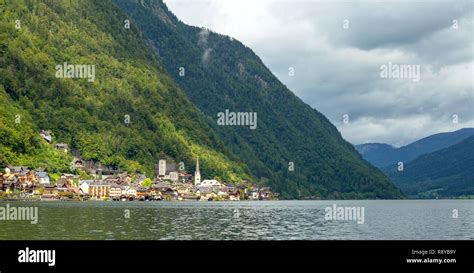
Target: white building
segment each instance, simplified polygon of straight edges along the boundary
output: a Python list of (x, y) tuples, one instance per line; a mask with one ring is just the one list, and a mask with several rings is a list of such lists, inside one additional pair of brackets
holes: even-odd
[(128, 186), (125, 190), (125, 195), (132, 196), (137, 196), (137, 192), (136, 189), (129, 187)]
[(89, 194), (89, 192), (90, 184), (94, 182), (94, 180), (82, 180), (81, 182), (80, 180), (80, 185), (79, 187), (82, 191), (84, 194)]
[(194, 175), (194, 183), (195, 185), (199, 185), (201, 182), (201, 177), (199, 167), (199, 159), (197, 158), (195, 174)]
[(167, 178), (174, 182), (178, 181), (179, 177), (179, 176), (178, 172), (169, 172), (167, 176), (169, 177)]
[(216, 186), (221, 186), (222, 184), (216, 180), (214, 179), (205, 179), (207, 180), (203, 180), (200, 184), (200, 186), (209, 186), (207, 187)]
[(45, 184), (50, 184), (50, 180), (49, 176), (47, 172), (42, 172), (42, 171), (40, 172), (36, 172), (36, 175), (40, 184), (44, 185)]
[(250, 191), (248, 195), (249, 199), (252, 200), (258, 200), (259, 198), (259, 196), (258, 191)]
[(43, 130), (41, 130), (40, 135), (43, 139), (44, 139), (49, 143), (51, 143), (52, 139), (50, 133), (50, 132)]
[(120, 186), (116, 185), (111, 185), (109, 195), (112, 198), (119, 198), (122, 194), (122, 188)]
[(165, 156), (161, 155), (163, 156), (160, 156), (160, 158), (158, 166), (158, 176), (165, 176), (166, 174), (166, 160)]

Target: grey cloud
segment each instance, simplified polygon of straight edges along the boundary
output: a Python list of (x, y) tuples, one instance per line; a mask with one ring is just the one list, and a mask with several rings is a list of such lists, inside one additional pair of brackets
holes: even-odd
[[(350, 24), (350, 31), (333, 31), (336, 35), (329, 35), (337, 44), (343, 44), (367, 50), (379, 47), (397, 46), (405, 44), (410, 44), (419, 42), (420, 38), (430, 35), (438, 31), (451, 26), (454, 19), (459, 19), (463, 17), (472, 10), (472, 2), (468, 1), (451, 2), (451, 1), (436, 1), (431, 2), (425, 1), (402, 1), (376, 2), (365, 1), (361, 2), (352, 2), (335, 5), (331, 5), (336, 11), (340, 20), (343, 18), (349, 20)], [(340, 28), (341, 23), (338, 21), (338, 25), (330, 24), (332, 28)]]
[[(473, 50), (474, 29), (472, 19), (474, 15), (473, 1), (400, 1), (394, 2), (360, 1), (336, 2), (322, 1), (254, 1), (244, 2), (227, 0), (219, 2), (199, 2), (191, 7), (174, 2), (169, 2), (171, 10), (187, 23), (207, 27), (217, 32), (232, 36), (253, 49), (278, 78), (307, 103), (327, 116), (338, 128), (346, 139), (356, 144), (372, 141), (401, 145), (433, 133), (455, 130), (462, 127), (474, 127)], [(380, 77), (380, 66), (389, 62), (396, 64), (406, 64), (421, 65), (421, 82), (414, 82), (408, 79), (384, 79)], [(347, 126), (341, 122), (343, 114), (350, 114), (350, 122)], [(459, 115), (459, 124), (453, 124), (450, 117), (454, 114)], [(349, 19), (349, 29), (342, 29), (343, 19)], [(288, 67), (293, 67), (296, 73), (292, 78), (288, 75)], [(452, 20), (458, 20), (459, 28), (452, 28)]]

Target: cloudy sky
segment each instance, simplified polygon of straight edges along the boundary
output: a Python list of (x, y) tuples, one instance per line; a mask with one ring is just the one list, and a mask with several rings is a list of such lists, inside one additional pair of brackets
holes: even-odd
[[(474, 127), (474, 41), (474, 1), (458, 1), (339, 1), (226, 0), (217, 1), (203, 0), (166, 0), (168, 7), (185, 23), (208, 28), (216, 32), (234, 37), (253, 49), (276, 76), (304, 101), (327, 116), (338, 128), (346, 139), (354, 144), (373, 142), (382, 142), (400, 146), (434, 133), (450, 131), (465, 127)], [(411, 69), (409, 73), (396, 75), (402, 64)], [(344, 115), (348, 116), (348, 122), (344, 124)], [(295, 75), (290, 76), (292, 68)]]

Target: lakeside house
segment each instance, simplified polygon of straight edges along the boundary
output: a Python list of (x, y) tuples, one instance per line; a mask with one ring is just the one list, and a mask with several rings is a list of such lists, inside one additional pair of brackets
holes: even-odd
[(171, 188), (168, 189), (164, 191), (160, 191), (161, 193), (161, 194), (165, 200), (178, 200), (179, 195), (178, 195), (177, 191)]
[(48, 173), (43, 171), (37, 171), (36, 174), (37, 179), (39, 183), (39, 184), (43, 185), (46, 184), (50, 184), (50, 178)]
[(43, 193), (41, 197), (42, 200), (51, 200), (58, 199), (59, 197), (59, 193), (57, 189), (57, 186), (55, 185), (46, 184), (43, 189)]
[(259, 195), (259, 200), (272, 200), (274, 197), (273, 193), (269, 187), (265, 187), (258, 189)]
[(125, 187), (125, 193), (124, 195), (129, 197), (130, 198), (135, 198), (137, 195), (137, 191), (134, 187), (130, 186), (131, 187)]
[(124, 186), (120, 186), (116, 184), (111, 184), (110, 186), (109, 197), (113, 200), (119, 200), (123, 197), (122, 192), (123, 191), (125, 187)]
[(107, 198), (109, 197), (111, 185), (104, 182), (105, 181), (99, 181), (95, 180), (88, 184), (89, 188), (88, 194), (92, 197), (98, 199)]
[(144, 200), (149, 200), (150, 196), (149, 191), (147, 188), (138, 188), (136, 191), (137, 194), (136, 195), (138, 199), (143, 201)]
[[(77, 156), (71, 164), (71, 171), (77, 173), (77, 169), (81, 170), (81, 175), (66, 173), (61, 174), (56, 182), (48, 172), (40, 168), (34, 171), (24, 166), (6, 166), (0, 176), (0, 186), (1, 196), (19, 195), (23, 196), (36, 196), (44, 200), (66, 200), (70, 199), (79, 200), (95, 199), (106, 200), (189, 200), (213, 201), (224, 200), (236, 201), (243, 200), (273, 200), (274, 195), (269, 187), (258, 188), (255, 184), (248, 182), (237, 185), (229, 185), (214, 179), (202, 179), (199, 167), (199, 159), (196, 159), (196, 165), (194, 176), (183, 171), (176, 171), (176, 165), (173, 161), (163, 156), (155, 167), (155, 179), (150, 186), (143, 183), (147, 177), (143, 174), (138, 173), (133, 175), (126, 172), (121, 172), (115, 167), (105, 167), (99, 163), (91, 161), (84, 161)], [(95, 179), (81, 179), (85, 171), (88, 178), (92, 177)], [(67, 149), (67, 146), (58, 146), (58, 149)]]
[(249, 192), (248, 197), (249, 200), (258, 200), (259, 198), (259, 194), (257, 190), (253, 190)]
[(200, 198), (200, 196), (191, 194), (182, 194), (184, 195), (179, 195), (178, 200), (189, 201), (198, 201)]
[(86, 194), (90, 194), (89, 193), (90, 184), (94, 182), (94, 180), (82, 180), (79, 182), (79, 186), (82, 191)]
[(241, 195), (239, 191), (238, 190), (234, 190), (229, 192), (229, 201), (240, 201), (240, 195)]

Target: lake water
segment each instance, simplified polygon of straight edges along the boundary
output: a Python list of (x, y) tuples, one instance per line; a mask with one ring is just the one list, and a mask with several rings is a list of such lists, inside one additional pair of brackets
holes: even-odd
[[(449, 240), (474, 240), (474, 200), (384, 200), (362, 201), (333, 201), (251, 201), (229, 202), (110, 202), (91, 201), (87, 202), (8, 202), (10, 206), (27, 206), (38, 207), (38, 224), (32, 224), (28, 221), (0, 220), (0, 239), (51, 239), (55, 240), (72, 239), (98, 239), (115, 240), (138, 239), (165, 240), (323, 240), (361, 239), (378, 240), (396, 240), (409, 239), (428, 240), (432, 239)], [(364, 208), (364, 223), (360, 224), (351, 220), (325, 220), (325, 207), (339, 206)], [(6, 207), (7, 202), (0, 202), (0, 207)]]

